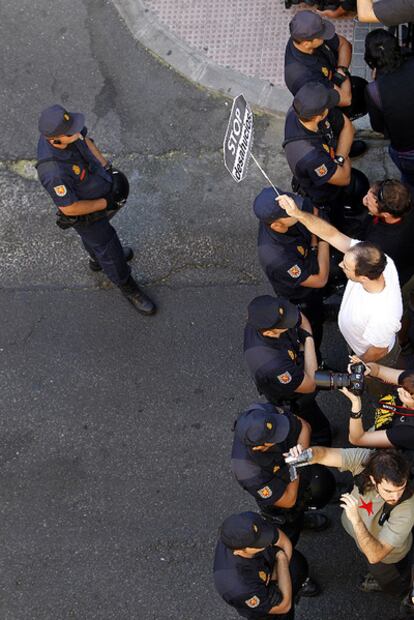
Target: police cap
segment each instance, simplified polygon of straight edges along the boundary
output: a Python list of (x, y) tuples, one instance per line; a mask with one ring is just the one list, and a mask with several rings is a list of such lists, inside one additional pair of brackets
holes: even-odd
[(291, 196), (294, 200), (298, 208), (304, 211), (312, 212), (313, 207), (309, 199), (306, 199), (301, 196), (289, 192), (285, 192), (277, 187), (278, 195), (272, 187), (268, 187), (263, 189), (255, 199), (253, 205), (253, 210), (257, 218), (262, 221), (269, 224), (278, 219), (289, 217), (285, 210), (281, 208), (276, 200), (276, 196), (284, 194)]
[(321, 114), (326, 108), (330, 109), (339, 104), (339, 94), (334, 88), (330, 88), (321, 82), (311, 81), (301, 87), (295, 96), (293, 102), (293, 108), (300, 117), (309, 118)]
[(242, 443), (248, 446), (260, 446), (269, 443), (275, 444), (283, 442), (288, 435), (290, 428), (289, 420), (285, 415), (278, 413), (277, 409), (270, 403), (253, 403), (250, 407), (239, 416), (235, 428), (235, 434)]
[(304, 10), (297, 13), (290, 22), (289, 27), (292, 38), (297, 41), (312, 40), (316, 38), (327, 40), (331, 39), (335, 34), (335, 28), (333, 24), (327, 20), (323, 19), (315, 12), (308, 10)]
[(66, 111), (61, 105), (56, 104), (43, 110), (39, 119), (38, 127), (41, 134), (47, 137), (49, 136), (72, 135), (79, 133), (85, 127), (85, 118), (83, 114), (79, 113), (74, 113)]
[(258, 514), (251, 511), (247, 511), (238, 514), (234, 514), (225, 519), (219, 530), (220, 539), (226, 546), (232, 549), (243, 549), (247, 547), (258, 548), (264, 548), (277, 542), (279, 535), (277, 528), (266, 521)]
[(257, 329), (271, 329), (275, 328), (282, 329), (288, 329), (294, 327), (298, 323), (299, 317), (299, 312), (298, 307), (287, 300), (280, 297), (276, 298), (269, 295), (263, 295), (255, 298), (251, 301), (248, 307), (248, 323)]

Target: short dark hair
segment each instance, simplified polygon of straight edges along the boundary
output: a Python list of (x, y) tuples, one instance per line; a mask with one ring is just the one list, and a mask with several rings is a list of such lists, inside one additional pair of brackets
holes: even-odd
[(400, 487), (409, 480), (411, 468), (409, 463), (401, 452), (393, 448), (388, 449), (383, 449), (375, 451), (369, 458), (361, 475), (358, 482), (358, 486), (361, 492), (365, 492), (373, 487), (370, 477), (371, 475), (377, 485), (384, 480), (396, 486)]
[(401, 49), (397, 38), (387, 30), (379, 29), (375, 29), (367, 34), (365, 42), (365, 53), (364, 57), (365, 61), (371, 69), (377, 69), (378, 72), (383, 74), (390, 73), (400, 67), (403, 61)]
[(388, 179), (381, 181), (375, 181), (371, 187), (372, 192), (376, 195), (379, 213), (389, 213), (395, 217), (402, 217), (411, 210), (412, 205), (411, 192), (406, 186), (396, 179)]
[(414, 394), (414, 370), (406, 370), (399, 375), (398, 381), (398, 385), (405, 389), (409, 394), (413, 396)]
[(371, 280), (376, 280), (382, 275), (387, 263), (387, 258), (383, 251), (375, 244), (369, 241), (361, 241), (350, 249), (355, 260), (355, 276), (364, 276)]

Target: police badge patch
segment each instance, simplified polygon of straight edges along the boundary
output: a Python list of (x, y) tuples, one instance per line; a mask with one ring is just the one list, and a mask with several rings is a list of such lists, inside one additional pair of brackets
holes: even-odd
[(283, 373), (282, 374), (277, 376), (277, 380), (278, 379), (280, 383), (287, 384), (291, 382), (292, 378), (289, 372), (285, 371), (287, 372)]
[(324, 164), (315, 169), (314, 170), (318, 177), (322, 177), (326, 175), (328, 171), (326, 165)]
[(58, 185), (60, 186), (55, 186), (54, 189), (55, 193), (60, 197), (62, 197), (66, 195), (67, 193), (67, 189), (65, 185)]
[(272, 492), (269, 486), (266, 486), (258, 490), (258, 493), (261, 498), (266, 499), (272, 496)]
[(259, 597), (255, 596), (253, 596), (253, 597), (245, 601), (246, 605), (250, 608), (254, 608), (253, 609), (259, 606), (260, 602), (260, 601)]
[(291, 268), (287, 270), (287, 272), (291, 277), (296, 279), (297, 278), (301, 275), (301, 271), (300, 267), (296, 264), (291, 267)]

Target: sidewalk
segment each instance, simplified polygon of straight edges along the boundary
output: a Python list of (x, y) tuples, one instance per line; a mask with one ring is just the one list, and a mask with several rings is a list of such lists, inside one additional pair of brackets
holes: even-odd
[[(185, 77), (208, 88), (224, 93), (232, 97), (242, 92), (252, 105), (276, 113), (285, 113), (291, 103), (291, 96), (284, 85), (284, 53), (289, 34), (288, 24), (298, 8), (285, 9), (283, 0), (234, 0), (230, 1), (216, 0), (113, 0), (135, 38)], [(372, 26), (358, 23), (353, 18), (334, 20), (336, 31), (354, 43), (353, 73), (366, 77), (367, 68), (363, 60), (363, 47), (366, 34)], [(300, 11), (306, 6), (301, 4)]]

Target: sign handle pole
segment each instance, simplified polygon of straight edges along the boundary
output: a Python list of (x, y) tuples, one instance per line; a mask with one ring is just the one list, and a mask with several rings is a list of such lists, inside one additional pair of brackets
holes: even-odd
[(269, 182), (271, 186), (274, 190), (277, 196), (280, 196), (280, 194), (278, 190), (276, 188), (263, 169), (260, 165), (257, 160), (251, 152), (250, 155), (250, 156), (268, 182)]

